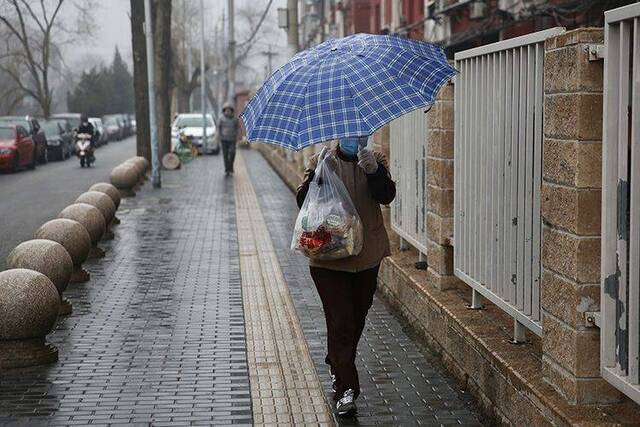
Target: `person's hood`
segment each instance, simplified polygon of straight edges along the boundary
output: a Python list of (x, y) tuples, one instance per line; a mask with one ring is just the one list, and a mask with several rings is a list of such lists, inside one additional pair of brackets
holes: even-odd
[(234, 106), (231, 102), (228, 101), (223, 104), (222, 111), (229, 108), (230, 109), (233, 111), (235, 111), (235, 107)]

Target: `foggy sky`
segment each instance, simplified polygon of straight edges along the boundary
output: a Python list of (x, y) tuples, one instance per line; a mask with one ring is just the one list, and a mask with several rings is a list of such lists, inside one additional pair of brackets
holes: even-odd
[[(115, 46), (117, 46), (126, 62), (131, 65), (131, 36), (129, 16), (130, 10), (130, 0), (103, 0), (98, 2), (94, 15), (96, 26), (93, 38), (83, 40), (65, 48), (65, 62), (77, 70), (92, 67), (98, 59), (105, 64), (109, 64), (113, 57)], [(275, 52), (286, 52), (286, 36), (285, 31), (277, 28), (277, 8), (286, 6), (286, 0), (274, 0), (266, 20), (260, 33), (269, 25), (270, 37), (256, 37), (257, 40), (253, 55), (249, 63), (252, 69), (249, 73), (264, 75), (267, 62), (266, 57), (260, 52), (268, 50), (270, 44)], [(213, 33), (215, 24), (220, 22), (220, 17), (226, 13), (227, 0), (205, 0), (205, 33)], [(246, 5), (251, 5), (257, 12), (262, 12), (269, 0), (235, 0), (236, 11)], [(236, 15), (236, 40), (241, 43), (248, 35), (248, 29), (242, 25), (243, 21)], [(286, 61), (286, 57), (282, 55), (273, 59), (273, 70)], [(200, 0), (189, 0), (198, 5)], [(198, 35), (199, 25), (194, 30)], [(207, 46), (206, 49), (210, 49), (214, 46)]]

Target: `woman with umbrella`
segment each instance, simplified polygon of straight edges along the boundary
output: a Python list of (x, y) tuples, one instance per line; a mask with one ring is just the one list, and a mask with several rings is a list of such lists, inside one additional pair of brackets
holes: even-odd
[[(363, 244), (359, 253), (337, 260), (310, 260), (310, 272), (323, 304), (327, 327), (328, 354), (325, 360), (332, 376), (337, 413), (341, 416), (354, 415), (356, 410), (355, 400), (360, 392), (356, 362), (356, 351), (375, 292), (380, 261), (389, 254), (389, 243), (379, 205), (390, 203), (395, 196), (395, 185), (391, 178), (384, 156), (365, 147), (368, 136), (390, 121), (415, 109), (428, 107), (434, 102), (439, 90), (456, 72), (447, 62), (443, 51), (438, 47), (424, 42), (397, 37), (357, 34), (342, 39), (330, 40), (296, 55), (268, 79), (245, 108), (242, 116), (249, 141), (267, 142), (297, 150), (316, 143), (338, 140), (338, 145), (323, 159), (342, 181), (362, 222)], [(304, 179), (297, 192), (297, 203), (301, 206), (313, 181), (318, 157), (310, 158)]]

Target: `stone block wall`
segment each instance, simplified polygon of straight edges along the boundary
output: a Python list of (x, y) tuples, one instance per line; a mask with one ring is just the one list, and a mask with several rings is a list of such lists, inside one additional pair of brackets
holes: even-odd
[(563, 34), (547, 41), (545, 47), (545, 69), (543, 175), (541, 206), (544, 225), (543, 230), (541, 303), (543, 312), (543, 370), (545, 380), (571, 403), (603, 403), (617, 400), (620, 395), (599, 376), (599, 329), (585, 326), (584, 311), (599, 310), (600, 283), (600, 237), (603, 61), (588, 61), (588, 45), (603, 43), (603, 31), (599, 29), (580, 29)]
[(426, 190), (427, 210), (426, 218), (427, 236), (427, 251), (426, 255), (428, 267), (427, 272), (431, 283), (438, 288), (444, 290), (456, 285), (458, 281), (453, 275), (453, 190), (454, 164), (453, 160), (454, 150), (454, 88), (452, 84), (448, 84), (443, 87), (430, 111), (426, 115), (428, 133), (427, 138), (427, 186)]

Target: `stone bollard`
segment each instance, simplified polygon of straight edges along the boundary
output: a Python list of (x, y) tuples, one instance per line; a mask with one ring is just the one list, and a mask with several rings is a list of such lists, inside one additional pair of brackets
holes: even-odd
[(104, 257), (104, 251), (97, 246), (98, 243), (104, 234), (106, 229), (106, 223), (100, 211), (95, 207), (85, 203), (74, 203), (61, 211), (58, 217), (61, 218), (71, 219), (80, 223), (87, 231), (91, 239), (92, 245), (88, 257), (92, 259)]
[[(107, 194), (111, 198), (113, 202), (116, 207), (116, 211), (119, 208), (121, 201), (120, 193), (116, 187), (111, 184), (102, 182), (101, 183), (97, 183), (93, 185), (89, 188), (89, 191), (98, 191)], [(120, 222), (119, 218), (115, 215), (112, 221), (112, 224), (119, 224)]]
[(143, 185), (145, 174), (144, 168), (135, 158), (131, 158), (124, 161), (123, 164), (128, 166), (133, 167), (137, 174), (137, 182), (134, 190), (138, 190), (140, 187), (142, 183)]
[(92, 245), (90, 236), (86, 229), (78, 222), (70, 219), (64, 219), (60, 218), (49, 221), (41, 226), (34, 234), (34, 239), (47, 239), (61, 244), (66, 250), (71, 257), (73, 265), (73, 272), (71, 276), (70, 283), (82, 283), (87, 282), (90, 278), (89, 273), (82, 268), (82, 264), (87, 258)]
[(133, 158), (137, 159), (137, 160), (144, 168), (145, 173), (150, 171), (150, 162), (145, 157), (141, 156), (136, 156)]
[(148, 179), (147, 174), (150, 165), (147, 159), (143, 157), (139, 156), (135, 156), (127, 160), (128, 161), (135, 163), (138, 167), (141, 173), (141, 180), (144, 181)]
[(121, 197), (134, 197), (135, 195), (134, 188), (138, 181), (138, 173), (134, 166), (124, 163), (122, 163), (111, 170), (110, 179), (111, 183), (119, 190)]
[(58, 360), (58, 351), (53, 345), (45, 343), (45, 337), (53, 328), (60, 309), (60, 299), (57, 289), (46, 276), (36, 271), (25, 269), (12, 269), (0, 272), (0, 371), (10, 368), (19, 368), (51, 363)]
[(8, 268), (22, 268), (36, 271), (45, 275), (53, 283), (57, 290), (61, 300), (60, 309), (60, 315), (67, 315), (72, 312), (72, 308), (71, 304), (68, 300), (63, 298), (63, 293), (70, 281), (73, 270), (73, 262), (71, 257), (65, 248), (60, 244), (52, 240), (40, 239), (33, 239), (20, 244), (8, 255), (6, 263)]
[(90, 187), (88, 191), (96, 191), (101, 192), (109, 196), (116, 207), (116, 209), (120, 207), (121, 199), (120, 194), (117, 188), (111, 184), (107, 183), (102, 182), (94, 184)]
[(85, 203), (95, 207), (100, 211), (105, 221), (106, 229), (102, 239), (105, 240), (109, 240), (114, 238), (114, 234), (110, 229), (111, 222), (115, 216), (116, 209), (115, 205), (109, 196), (103, 193), (95, 191), (89, 191), (82, 194), (76, 199), (75, 203)]

